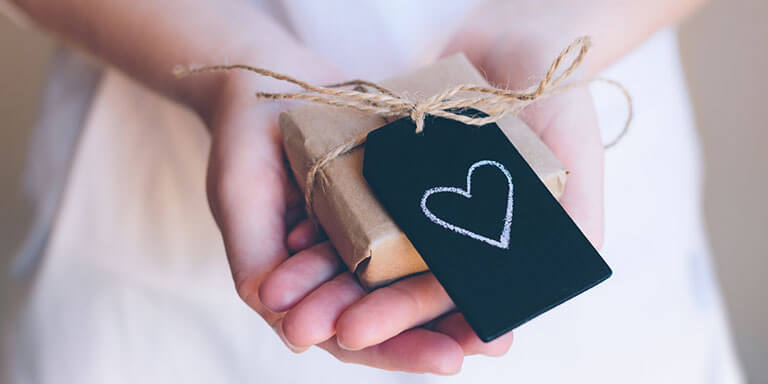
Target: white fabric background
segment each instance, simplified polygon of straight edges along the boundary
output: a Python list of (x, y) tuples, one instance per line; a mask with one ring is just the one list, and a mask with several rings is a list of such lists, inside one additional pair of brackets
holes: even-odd
[[(77, 152), (42, 254), (20, 254), (15, 276), (17, 304), (6, 347), (10, 358), (4, 371), (15, 382), (37, 383), (311, 381), (415, 382), (450, 381), (727, 383), (740, 382), (710, 271), (706, 244), (701, 231), (697, 142), (678, 59), (675, 32), (662, 31), (607, 71), (607, 75), (626, 84), (635, 98), (636, 119), (627, 138), (606, 157), (607, 234), (604, 254), (615, 273), (609, 281), (518, 329), (512, 351), (502, 359), (469, 358), (461, 375), (450, 378), (396, 374), (341, 364), (316, 349), (297, 357), (287, 351), (258, 316), (250, 312), (234, 295), (219, 236), (206, 208), (203, 186), (207, 136), (192, 115), (109, 70), (100, 82), (86, 118)], [(380, 78), (431, 60), (438, 52), (423, 49), (434, 45), (458, 19), (465, 2), (440, 3), (447, 13), (427, 18), (409, 15), (424, 15), (428, 2), (293, 2), (269, 4), (271, 11), (312, 46), (332, 58), (353, 77)], [(620, 126), (626, 109), (620, 96), (607, 89), (594, 89), (601, 124), (607, 131)], [(66, 72), (52, 80), (63, 81)]]

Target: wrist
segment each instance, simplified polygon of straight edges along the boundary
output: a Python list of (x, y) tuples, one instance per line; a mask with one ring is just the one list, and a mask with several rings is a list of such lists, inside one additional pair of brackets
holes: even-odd
[[(217, 81), (215, 86), (207, 91), (210, 97), (195, 109), (207, 124), (218, 114), (227, 109), (232, 105), (247, 105), (263, 104), (267, 108), (275, 111), (275, 115), (286, 108), (291, 102), (265, 101), (257, 99), (256, 92), (282, 93), (302, 91), (299, 87), (286, 81), (278, 80), (244, 69), (233, 69), (213, 73), (216, 77)], [(279, 55), (266, 56), (257, 54), (248, 54), (237, 60), (227, 60), (231, 64), (242, 64), (270, 70), (280, 74), (284, 74), (315, 85), (322, 85), (339, 82), (345, 79), (341, 71), (313, 51), (297, 44), (279, 46), (269, 52), (279, 52)]]
[[(587, 22), (592, 18), (583, 16), (584, 7), (576, 3), (565, 1), (553, 3), (535, 0), (502, 1), (492, 0), (480, 5), (470, 16), (458, 36), (468, 36), (474, 41), (468, 41), (462, 45), (475, 64), (487, 70), (494, 70), (501, 74), (506, 71), (511, 73), (498, 77), (510, 82), (502, 85), (515, 88), (529, 85), (545, 73), (554, 58), (575, 39), (582, 36), (588, 36), (598, 39), (602, 37), (594, 24)], [(594, 74), (600, 68), (597, 58), (602, 52), (592, 52), (582, 64), (580, 72), (586, 75)], [(600, 51), (605, 49), (605, 42), (595, 40)]]
[[(511, 89), (524, 89), (537, 84), (543, 79), (553, 62), (566, 46), (572, 43), (574, 38), (563, 39), (543, 34), (530, 34), (517, 32), (497, 36), (492, 45), (494, 49), (489, 50), (477, 64), (482, 68), (489, 80), (496, 86)], [(574, 51), (565, 57), (555, 74), (560, 74), (571, 64), (578, 54), (578, 51)], [(581, 66), (570, 76), (570, 80), (581, 78), (587, 71)]]

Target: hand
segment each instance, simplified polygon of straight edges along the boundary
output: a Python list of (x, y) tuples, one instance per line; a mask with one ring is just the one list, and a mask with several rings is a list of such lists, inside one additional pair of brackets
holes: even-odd
[[(454, 309), (453, 303), (431, 273), (411, 277), (366, 294), (349, 272), (340, 272), (344, 267), (327, 241), (304, 249), (320, 237), (310, 222), (299, 223), (288, 237), (288, 248), (298, 253), (275, 269), (261, 286), (261, 298), (270, 309), (287, 312), (280, 325), (284, 339), (293, 350), (301, 351), (316, 343), (344, 358), (345, 349), (373, 353), (395, 349), (403, 351), (393, 356), (406, 358), (409, 362), (441, 364), (444, 374), (459, 370), (462, 354), (482, 353), (489, 355), (500, 355), (506, 352), (512, 341), (511, 333), (491, 343), (482, 343), (459, 314), (444, 315)], [(524, 111), (523, 117), (572, 171), (562, 202), (594, 243), (600, 245), (602, 229), (602, 150), (591, 100), (586, 90), (577, 90), (533, 105)], [(511, 45), (480, 53), (473, 44), (474, 58), (494, 84), (509, 84), (517, 88), (528, 87), (531, 75), (544, 72), (559, 50), (549, 55), (551, 46), (531, 45), (523, 49)], [(448, 50), (461, 50), (466, 47), (457, 39)], [(436, 349), (427, 350), (425, 340), (433, 340)]]
[[(603, 147), (592, 98), (587, 87), (573, 89), (555, 96), (535, 102), (522, 111), (520, 118), (528, 124), (563, 163), (569, 172), (564, 193), (559, 202), (598, 250), (602, 245), (604, 220), (603, 213)], [(552, 61), (574, 36), (549, 36), (538, 33), (534, 35), (515, 29), (488, 36), (486, 32), (466, 31), (449, 45), (447, 53), (464, 51), (492, 85), (513, 89), (523, 89), (536, 84), (544, 75)], [(578, 81), (582, 72), (578, 70), (566, 81)], [(573, 60), (574, 55), (565, 60)]]
[[(430, 320), (453, 305), (432, 277), (409, 280), (413, 283), (429, 284), (441, 290), (441, 302), (432, 304), (434, 314), (426, 317), (417, 306), (404, 307), (414, 313), (403, 313), (403, 323), (371, 335), (362, 346), (353, 337), (351, 346), (371, 347), (356, 351), (341, 349), (335, 339), (337, 319), (349, 305), (364, 297), (369, 304), (358, 309), (359, 316), (368, 317), (392, 306), (372, 299), (384, 292), (394, 292), (394, 287), (367, 297), (355, 278), (343, 269), (338, 257), (328, 243), (319, 244), (289, 258), (290, 252), (305, 248), (319, 238), (307, 220), (295, 225), (304, 215), (302, 198), (286, 169), (277, 122), (279, 107), (274, 104), (257, 102), (253, 94), (256, 90), (283, 91), (271, 82), (249, 73), (227, 73), (226, 82), (206, 119), (213, 136), (208, 175), (208, 197), (213, 214), (221, 230), (237, 291), (243, 300), (270, 324), (291, 349), (299, 352), (317, 343), (341, 360), (392, 370), (415, 372), (453, 373), (457, 370), (465, 353), (483, 352), (497, 355), (501, 350), (494, 344), (483, 346), (458, 314), (443, 319), (431, 329), (421, 328), (410, 330), (418, 319)], [(339, 73), (311, 53), (273, 66), (314, 84), (326, 84), (341, 80)], [(344, 329), (368, 329), (369, 320), (361, 318), (358, 326)], [(428, 290), (419, 300), (431, 301)], [(286, 231), (292, 230), (286, 242)]]

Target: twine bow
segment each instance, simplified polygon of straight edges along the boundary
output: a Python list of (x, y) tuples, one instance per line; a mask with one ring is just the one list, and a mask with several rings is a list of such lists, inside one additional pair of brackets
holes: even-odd
[[(241, 69), (253, 72), (263, 76), (290, 83), (300, 87), (305, 91), (292, 93), (277, 93), (257, 92), (256, 97), (271, 100), (300, 100), (340, 107), (351, 108), (385, 117), (396, 118), (408, 117), (416, 124), (415, 133), (423, 132), (426, 115), (431, 115), (456, 120), (468, 125), (481, 126), (499, 121), (508, 114), (517, 114), (532, 102), (597, 81), (605, 82), (618, 88), (627, 99), (629, 111), (627, 120), (621, 132), (604, 147), (609, 148), (616, 144), (627, 132), (633, 116), (632, 101), (629, 92), (617, 81), (599, 78), (563, 85), (563, 81), (570, 77), (582, 62), (591, 45), (591, 39), (586, 36), (575, 40), (554, 59), (545, 75), (537, 85), (521, 90), (508, 90), (485, 86), (466, 84), (456, 86), (420, 101), (412, 101), (378, 84), (362, 80), (356, 80), (325, 86), (316, 86), (289, 76), (261, 68), (245, 65), (219, 65), (189, 68), (178, 68), (173, 71), (179, 78), (195, 73)], [(337, 146), (312, 164), (306, 176), (305, 197), (308, 216), (313, 219), (312, 198), (318, 174), (325, 175), (320, 171), (331, 161), (363, 145), (367, 136), (367, 132), (355, 139)], [(469, 116), (453, 112), (472, 107), (485, 112), (485, 116)], [(565, 69), (559, 72), (561, 66), (574, 51), (578, 53)], [(340, 89), (354, 84), (354, 89)]]

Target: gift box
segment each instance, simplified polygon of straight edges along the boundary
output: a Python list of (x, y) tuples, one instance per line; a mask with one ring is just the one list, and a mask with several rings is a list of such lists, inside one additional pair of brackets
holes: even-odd
[[(427, 266), (406, 236), (397, 226), (377, 200), (362, 175), (362, 167), (365, 148), (363, 146), (331, 161), (320, 172), (312, 193), (312, 209), (317, 219), (348, 268), (356, 274), (365, 287), (374, 288), (406, 276), (428, 270)], [(313, 104), (308, 104), (285, 112), (279, 117), (285, 150), (293, 172), (301, 189), (306, 190), (306, 175), (313, 163), (338, 146), (388, 123), (386, 119), (374, 114), (361, 112), (353, 109)], [(386, 87), (411, 100), (420, 100), (461, 84), (487, 85), (486, 81), (464, 55), (459, 54), (438, 61), (431, 65), (400, 77), (380, 82)], [(515, 116), (507, 116), (497, 124), (553, 195), (558, 199), (565, 188), (566, 169), (531, 129)]]

